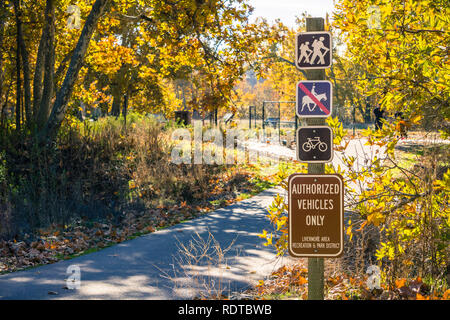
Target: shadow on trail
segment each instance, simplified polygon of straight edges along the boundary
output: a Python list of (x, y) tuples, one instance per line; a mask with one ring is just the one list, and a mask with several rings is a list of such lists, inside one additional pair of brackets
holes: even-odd
[[(246, 288), (268, 275), (280, 261), (275, 260), (275, 252), (273, 248), (263, 246), (264, 240), (257, 236), (264, 230), (270, 228), (269, 221), (266, 216), (268, 207), (279, 189), (269, 189), (254, 197), (215, 211), (202, 217), (83, 256), (53, 264), (0, 276), (0, 299), (177, 299), (190, 298), (202, 294), (228, 293)], [(68, 275), (65, 270), (71, 265), (79, 265), (81, 272), (81, 288), (76, 290), (64, 289)], [(212, 239), (209, 243), (211, 247), (202, 254), (201, 249), (202, 241), (208, 244), (208, 238)], [(182, 247), (198, 250), (195, 254), (186, 250), (182, 251)], [(190, 255), (198, 258), (193, 259)]]

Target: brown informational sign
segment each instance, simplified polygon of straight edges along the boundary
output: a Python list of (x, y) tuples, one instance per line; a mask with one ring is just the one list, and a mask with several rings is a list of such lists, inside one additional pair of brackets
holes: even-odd
[(289, 252), (292, 257), (338, 257), (343, 253), (344, 237), (344, 212), (343, 208), (344, 202), (344, 184), (341, 176), (334, 174), (321, 175), (305, 174), (292, 174), (288, 179), (289, 193)]

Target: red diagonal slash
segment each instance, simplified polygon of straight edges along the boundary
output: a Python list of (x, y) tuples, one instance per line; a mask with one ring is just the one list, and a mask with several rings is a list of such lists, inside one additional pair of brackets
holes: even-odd
[(298, 85), (303, 92), (310, 97), (315, 104), (319, 106), (319, 107), (324, 113), (328, 115), (331, 112), (312, 94), (302, 83), (298, 83), (300, 84)]

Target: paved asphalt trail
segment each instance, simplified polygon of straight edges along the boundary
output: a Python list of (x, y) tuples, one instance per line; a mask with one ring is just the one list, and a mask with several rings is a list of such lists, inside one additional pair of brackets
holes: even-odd
[[(271, 271), (280, 266), (282, 262), (276, 259), (274, 249), (263, 246), (263, 240), (256, 235), (269, 228), (268, 220), (265, 216), (267, 207), (280, 189), (272, 188), (254, 197), (215, 211), (202, 217), (89, 254), (65, 261), (0, 276), (0, 299), (176, 299), (191, 298), (199, 292), (192, 289), (188, 281), (200, 273), (210, 275), (206, 278), (209, 288), (213, 282), (216, 288), (224, 288), (225, 293), (235, 292), (246, 288), (269, 275)], [(232, 245), (225, 255), (226, 263), (217, 268), (216, 264), (183, 268), (175, 262), (180, 256), (180, 243), (187, 245), (190, 241), (201, 238), (206, 242), (210, 233), (223, 249)], [(73, 290), (64, 289), (68, 275), (66, 271), (69, 265), (79, 265), (81, 272), (81, 288)], [(190, 275), (186, 278), (182, 270), (188, 270)]]

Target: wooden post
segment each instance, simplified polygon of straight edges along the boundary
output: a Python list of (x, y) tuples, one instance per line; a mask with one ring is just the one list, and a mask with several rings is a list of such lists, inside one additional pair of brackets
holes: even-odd
[[(308, 258), (308, 300), (324, 300), (324, 258)], [(306, 31), (324, 31), (324, 18), (306, 18)], [(307, 80), (325, 80), (325, 69), (315, 69), (313, 70), (306, 70)], [(324, 174), (325, 172), (323, 162), (318, 164), (308, 164), (308, 174)], [(325, 125), (325, 118), (309, 118), (305, 121), (307, 125)]]
[(265, 131), (265, 101), (263, 101), (262, 108), (262, 128), (265, 133), (264, 129)]
[(280, 146), (281, 144), (281, 104), (279, 101), (278, 106), (278, 127), (279, 141)]

